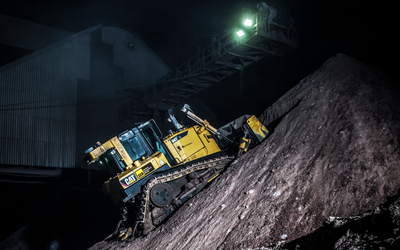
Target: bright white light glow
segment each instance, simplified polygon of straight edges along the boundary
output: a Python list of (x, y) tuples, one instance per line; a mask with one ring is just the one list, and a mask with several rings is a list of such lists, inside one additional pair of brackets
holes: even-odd
[(237, 33), (238, 36), (240, 37), (244, 35), (244, 32), (241, 30), (240, 29)]
[(246, 19), (244, 24), (247, 26), (251, 26), (252, 24), (252, 20), (250, 19)]

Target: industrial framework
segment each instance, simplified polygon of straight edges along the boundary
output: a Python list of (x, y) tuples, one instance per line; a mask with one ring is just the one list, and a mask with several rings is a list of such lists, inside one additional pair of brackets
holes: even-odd
[(139, 95), (131, 95), (129, 103), (121, 108), (120, 113), (120, 118), (124, 121), (139, 122), (147, 120), (152, 113), (152, 109), (161, 110), (167, 110), (170, 108), (182, 103), (215, 83), (217, 83), (239, 71), (243, 71), (248, 66), (260, 60), (270, 54), (275, 55), (282, 55), (293, 49), (298, 47), (296, 31), (292, 19), (283, 19), (278, 11), (263, 2), (257, 5), (258, 10), (254, 15), (249, 11), (244, 11), (243, 19), (244, 27), (236, 32), (229, 32), (219, 37), (213, 37), (210, 45), (202, 50), (197, 54), (146, 89)]

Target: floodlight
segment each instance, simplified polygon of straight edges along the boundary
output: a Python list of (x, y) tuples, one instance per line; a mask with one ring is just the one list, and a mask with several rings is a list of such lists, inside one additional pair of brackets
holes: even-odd
[(243, 30), (239, 30), (239, 31), (235, 33), (240, 37), (242, 37), (244, 34)]
[(246, 27), (247, 26), (251, 26), (252, 24), (252, 20), (250, 19), (246, 19), (244, 23)]

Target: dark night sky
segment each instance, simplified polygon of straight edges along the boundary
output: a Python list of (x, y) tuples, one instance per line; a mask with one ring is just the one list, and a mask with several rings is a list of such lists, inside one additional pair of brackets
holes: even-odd
[[(168, 1), (152, 0), (145, 1), (121, 0), (110, 1), (66, 0), (51, 1), (47, 0), (30, 1), (26, 0), (14, 0), (2, 6), (0, 13), (32, 21), (73, 32), (78, 32), (101, 23), (120, 26), (138, 34), (169, 66), (173, 67), (185, 60), (196, 52), (198, 46), (204, 47), (209, 42), (212, 35), (220, 34), (231, 27), (241, 8), (255, 9), (257, 3), (262, 1), (224, 0), (203, 1), (173, 0)], [(285, 9), (291, 12), (298, 30), (301, 48), (311, 54), (309, 60), (320, 61), (319, 57), (325, 57), (341, 52), (364, 58), (380, 56), (390, 51), (389, 47), (394, 48), (394, 36), (397, 29), (396, 9), (390, 1), (362, 1), (358, 0), (318, 1), (296, 0), (273, 0), (265, 2), (280, 9)], [(317, 58), (312, 57), (316, 54)]]
[[(255, 113), (259, 113), (303, 78), (315, 70), (330, 57), (340, 52), (356, 58), (364, 62), (392, 72), (396, 70), (399, 53), (395, 37), (398, 23), (396, 9), (390, 1), (349, 0), (325, 1), (288, 0), (264, 1), (280, 10), (285, 9), (292, 14), (299, 36), (299, 48), (280, 58), (270, 57), (245, 70), (243, 96), (232, 96), (233, 100), (250, 100), (248, 107), (244, 106), (244, 110)], [(212, 36), (224, 33), (232, 27), (242, 8), (255, 9), (257, 3), (262, 1), (224, 0), (203, 1), (173, 0), (168, 1), (152, 0), (145, 1), (119, 0), (112, 1), (64, 0), (53, 1), (47, 0), (32, 1), (24, 0), (14, 0), (0, 8), (0, 13), (16, 17), (73, 32), (78, 32), (102, 23), (121, 27), (137, 34), (155, 51), (166, 64), (172, 68), (178, 65), (196, 53), (198, 48), (207, 46)], [(210, 94), (219, 91), (219, 95), (228, 89), (237, 90), (237, 82), (219, 85), (202, 94), (203, 98), (209, 95), (207, 106), (217, 102)], [(253, 105), (254, 99), (270, 99), (258, 110), (247, 110)], [(229, 100), (219, 104), (213, 107), (221, 112), (231, 105)], [(267, 85), (260, 87), (256, 82), (266, 82)]]

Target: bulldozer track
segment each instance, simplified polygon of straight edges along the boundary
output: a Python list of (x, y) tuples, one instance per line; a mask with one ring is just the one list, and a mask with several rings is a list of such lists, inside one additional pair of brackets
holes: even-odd
[(215, 174), (219, 174), (225, 167), (228, 163), (235, 158), (232, 156), (224, 156), (219, 158), (196, 163), (193, 164), (178, 170), (174, 172), (159, 176), (149, 180), (147, 184), (143, 188), (143, 192), (139, 195), (139, 199), (137, 201), (137, 208), (135, 230), (134, 235), (138, 236), (145, 235), (155, 228), (159, 224), (155, 225), (153, 223), (150, 208), (150, 191), (154, 185), (161, 183), (166, 183), (180, 178), (198, 170), (213, 169), (215, 170)]

